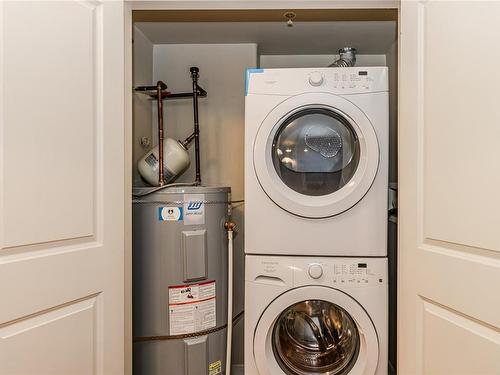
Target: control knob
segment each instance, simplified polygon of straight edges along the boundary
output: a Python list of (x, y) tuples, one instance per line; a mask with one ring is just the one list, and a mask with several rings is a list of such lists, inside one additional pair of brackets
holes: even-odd
[(308, 272), (310, 277), (314, 279), (319, 279), (323, 274), (323, 269), (321, 265), (316, 263), (309, 265), (309, 267)]
[(313, 86), (320, 86), (323, 82), (324, 78), (322, 74), (320, 72), (316, 71), (313, 72), (309, 74), (309, 83)]

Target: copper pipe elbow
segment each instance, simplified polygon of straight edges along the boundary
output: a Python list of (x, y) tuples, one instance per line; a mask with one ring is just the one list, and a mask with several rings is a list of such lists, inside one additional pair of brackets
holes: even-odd
[(234, 222), (228, 221), (224, 223), (224, 228), (228, 231), (234, 231), (236, 227), (236, 224)]

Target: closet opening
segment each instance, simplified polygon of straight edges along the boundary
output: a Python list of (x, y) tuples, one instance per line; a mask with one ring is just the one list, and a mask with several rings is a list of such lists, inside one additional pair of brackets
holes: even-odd
[[(201, 367), (189, 371), (202, 371), (213, 374), (225, 372), (225, 337), (228, 324), (233, 323), (231, 374), (243, 374), (244, 357), (244, 295), (245, 273), (244, 231), (245, 205), (244, 198), (245, 98), (249, 69), (300, 68), (326, 68), (339, 59), (339, 50), (345, 47), (356, 48), (355, 67), (388, 67), (389, 134), (388, 249), (389, 278), (388, 341), (389, 374), (395, 373), (396, 364), (397, 166), (398, 28), (398, 9), (273, 9), (269, 10), (134, 10), (132, 14), (133, 28), (132, 83), (135, 90), (132, 97), (133, 120), (132, 129), (132, 182), (134, 191), (146, 191), (153, 188), (155, 176), (148, 180), (138, 167), (142, 161), (148, 166), (148, 154), (159, 144), (157, 92), (145, 90), (145, 86), (155, 87), (160, 81), (167, 86), (160, 88), (161, 95), (174, 96), (163, 101), (163, 139), (185, 142), (182, 161), (170, 171), (175, 175), (166, 183), (180, 184), (177, 193), (192, 196), (199, 193), (191, 191), (201, 173), (201, 185), (216, 189), (230, 187), (231, 191), (228, 199), (223, 198), (226, 190), (213, 190), (205, 196), (205, 222), (179, 228), (178, 239), (164, 246), (179, 252), (177, 258), (159, 253), (157, 263), (165, 262), (163, 267), (149, 259), (150, 272), (145, 276), (144, 269), (135, 266), (145, 260), (133, 254), (133, 326), (134, 374), (155, 374), (169, 369), (173, 373), (187, 373), (188, 358), (196, 358)], [(217, 302), (197, 305), (195, 309), (205, 309), (208, 315), (195, 321), (193, 313), (173, 308), (174, 285), (163, 285), (150, 295), (136, 281), (146, 276), (150, 284), (162, 279), (161, 274), (175, 268), (180, 274), (177, 284), (208, 293)], [(225, 200), (215, 216), (224, 236), (223, 223), (229, 216), (238, 229), (234, 239), (233, 282), (233, 299), (223, 291), (227, 286), (227, 254), (219, 259), (210, 259), (215, 253), (211, 247), (228, 240), (210, 237), (211, 228), (204, 227), (210, 215), (210, 202)], [(154, 218), (140, 217), (164, 225), (180, 221), (187, 209), (186, 202), (177, 205), (180, 195), (169, 203), (160, 205), (168, 211), (158, 212)], [(199, 164), (194, 147), (190, 147), (196, 116), (199, 128)], [(194, 105), (192, 67), (198, 68), (197, 82), (201, 90)], [(146, 245), (137, 243), (138, 235), (134, 228), (133, 253), (146, 250)], [(232, 305), (233, 317), (228, 319), (226, 305), (229, 300)], [(214, 291), (203, 288), (215, 279)], [(190, 328), (179, 328), (183, 320)], [(144, 303), (152, 303), (144, 313)], [(133, 198), (133, 205), (139, 204), (139, 199)], [(169, 162), (177, 155), (172, 151)], [(146, 324), (145, 319), (156, 320)], [(215, 271), (220, 277), (212, 277)], [(179, 93), (187, 95), (175, 97)]]

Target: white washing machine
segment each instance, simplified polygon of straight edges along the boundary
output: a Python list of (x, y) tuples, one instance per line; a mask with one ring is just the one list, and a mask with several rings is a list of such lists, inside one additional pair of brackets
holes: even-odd
[(245, 248), (246, 254), (259, 254), (351, 256), (385, 256), (387, 251), (388, 143), (388, 71), (386, 67), (349, 68), (251, 69), (247, 71), (245, 111)]
[(300, 257), (247, 255), (245, 285), (245, 375), (306, 375), (317, 374), (340, 375), (387, 375), (388, 355), (387, 258), (362, 258)]

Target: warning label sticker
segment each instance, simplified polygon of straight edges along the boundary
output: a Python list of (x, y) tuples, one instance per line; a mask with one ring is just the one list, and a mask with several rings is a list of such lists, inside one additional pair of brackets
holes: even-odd
[(170, 335), (187, 334), (201, 331), (212, 328), (216, 326), (216, 292), (215, 281), (210, 281), (206, 282), (187, 285), (169, 286), (169, 313)]
[(221, 373), (222, 368), (222, 364), (221, 360), (219, 360), (214, 362), (209, 365), (209, 375), (216, 375)]

